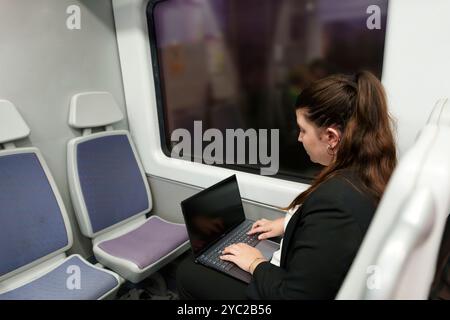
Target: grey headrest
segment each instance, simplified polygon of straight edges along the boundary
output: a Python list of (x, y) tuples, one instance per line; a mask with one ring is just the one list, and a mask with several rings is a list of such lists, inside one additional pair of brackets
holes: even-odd
[(123, 115), (112, 95), (108, 92), (85, 92), (76, 94), (72, 97), (70, 105), (69, 125), (75, 128), (91, 128), (110, 125), (120, 121), (123, 119)]
[(26, 137), (30, 135), (30, 130), (28, 126), (14, 105), (10, 101), (6, 100), (0, 100), (0, 143), (4, 143), (13, 141), (21, 139)]

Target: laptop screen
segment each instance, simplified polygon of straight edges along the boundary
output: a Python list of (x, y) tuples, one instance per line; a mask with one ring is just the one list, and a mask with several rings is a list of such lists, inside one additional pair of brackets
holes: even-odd
[(231, 230), (245, 220), (245, 216), (236, 177), (234, 175), (210, 187), (183, 201), (181, 205), (193, 252), (196, 258), (214, 243), (225, 235)]

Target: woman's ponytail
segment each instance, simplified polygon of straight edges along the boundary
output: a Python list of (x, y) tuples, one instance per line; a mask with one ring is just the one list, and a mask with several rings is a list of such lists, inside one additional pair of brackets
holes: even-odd
[(364, 183), (373, 194), (377, 200), (379, 200), (396, 164), (396, 150), (391, 126), (393, 122), (388, 112), (386, 95), (381, 83), (374, 75), (367, 71), (363, 71), (356, 74), (355, 78), (357, 89), (357, 94), (355, 98), (354, 115), (349, 120), (349, 124), (344, 132), (344, 142), (339, 149), (343, 164), (348, 156), (352, 156), (352, 164), (358, 171)]
[(388, 121), (388, 114), (386, 96), (381, 83), (374, 75), (366, 71), (356, 73), (355, 78), (357, 86), (357, 91), (355, 115), (359, 123), (364, 123), (367, 130), (372, 130), (376, 131), (385, 126)]

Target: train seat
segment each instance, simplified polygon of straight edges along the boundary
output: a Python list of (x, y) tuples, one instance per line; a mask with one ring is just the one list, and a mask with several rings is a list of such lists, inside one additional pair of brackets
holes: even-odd
[(5, 100), (0, 100), (0, 144), (3, 148), (0, 152), (0, 300), (11, 299), (17, 300), (30, 299), (100, 299), (113, 296), (120, 286), (120, 278), (114, 273), (92, 265), (78, 255), (66, 256), (66, 252), (72, 245), (72, 232), (64, 204), (52, 176), (42, 155), (38, 149), (32, 147), (16, 148), (14, 141), (28, 137), (30, 129), (12, 103)]
[[(185, 224), (171, 223), (155, 215), (147, 216), (152, 208), (151, 192), (145, 174), (129, 132), (125, 130), (114, 130), (112, 125), (122, 119), (123, 115), (111, 94), (107, 92), (86, 92), (75, 95), (71, 100), (69, 121), (70, 127), (83, 130), (83, 135), (68, 142), (68, 169), (69, 185), (72, 199), (82, 233), (93, 240), (93, 251), (98, 261), (133, 283), (138, 283), (186, 251), (189, 245)], [(92, 128), (105, 127), (105, 131), (92, 133)]]
[(422, 130), (416, 142), (400, 161), (389, 182), (367, 234), (336, 299), (427, 299), (435, 272), (437, 258), (446, 221), (450, 211), (450, 152), (448, 148), (450, 137), (450, 127), (444, 125), (428, 124)]

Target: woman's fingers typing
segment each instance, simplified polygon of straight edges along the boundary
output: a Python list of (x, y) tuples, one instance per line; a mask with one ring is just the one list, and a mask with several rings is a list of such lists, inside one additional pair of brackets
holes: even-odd
[(271, 229), (269, 227), (265, 226), (262, 226), (255, 228), (251, 230), (246, 234), (251, 235), (258, 233), (260, 233), (269, 232)]
[(274, 237), (275, 235), (273, 231), (274, 230), (269, 230), (266, 232), (261, 233), (258, 237), (259, 240), (262, 240)]
[(272, 221), (264, 219), (259, 220), (254, 223), (251, 229), (247, 234), (250, 235), (259, 234), (257, 239), (261, 240), (270, 238), (278, 236), (283, 234), (284, 230), (283, 223), (284, 225), (284, 217), (283, 219), (279, 219)]
[(263, 219), (256, 221), (252, 226), (252, 227), (248, 233), (246, 234), (251, 235), (260, 232), (265, 232), (260, 228), (263, 228), (269, 221), (265, 219)]
[(222, 253), (225, 254), (229, 254), (236, 255), (237, 253), (237, 249), (236, 244), (229, 246), (224, 249)]
[(232, 255), (224, 255), (220, 256), (220, 259), (223, 260), (231, 262), (236, 263), (236, 256)]

